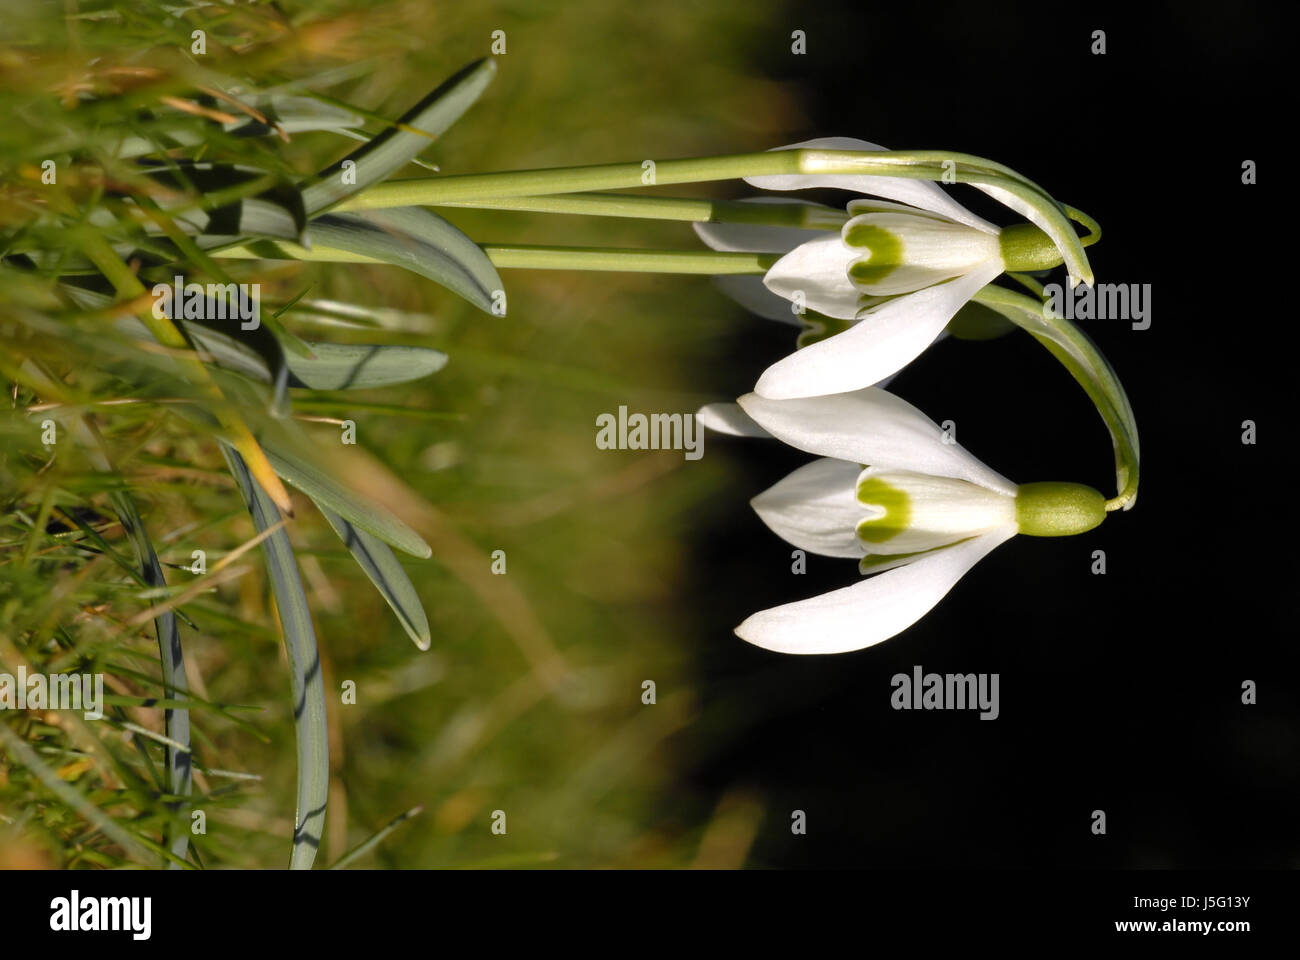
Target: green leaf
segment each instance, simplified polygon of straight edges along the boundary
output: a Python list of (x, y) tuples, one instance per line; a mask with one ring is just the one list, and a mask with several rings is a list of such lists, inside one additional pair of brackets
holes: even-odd
[(321, 512), (394, 612), (405, 631), (420, 650), (429, 650), (431, 643), (431, 635), (427, 617), (413, 585), (394, 553), (384, 542), (353, 525), (326, 507), (316, 504)]
[[(340, 344), (306, 341), (313, 355), (309, 358), (285, 352), (282, 357), (289, 371), (288, 386), (320, 390), (366, 389), (404, 383), (436, 373), (447, 363), (447, 354), (427, 348), (392, 345)], [(272, 365), (277, 356), (233, 336), (194, 321), (182, 321), (183, 327), (198, 348), (208, 353), (219, 366), (264, 383), (272, 382)], [(131, 316), (115, 321), (116, 328), (127, 335), (145, 337), (148, 333), (142, 323)]]
[(313, 343), (314, 360), (288, 356), (292, 386), (301, 386), (316, 390), (360, 389), (393, 385), (425, 377), (441, 370), (447, 361), (447, 355), (434, 349), (393, 345), (377, 345)]
[(504, 289), (499, 274), (485, 252), (460, 230), (433, 212), (419, 207), (400, 207), (384, 210), (324, 215), (312, 221), (308, 231), (309, 244), (360, 255), (409, 270), (453, 291), (485, 312), (493, 311), (493, 295)]
[[(109, 496), (121, 524), (132, 540), (140, 567), (142, 582), (152, 588), (166, 588), (166, 578), (133, 499), (123, 488), (114, 488)], [(164, 715), (166, 737), (184, 748), (166, 747), (168, 793), (177, 796), (188, 796), (192, 788), (192, 760), (189, 710), (167, 708)], [(165, 611), (153, 620), (159, 649), (164, 695), (184, 698), (188, 691), (185, 663), (176, 616), (172, 611)], [(115, 473), (98, 432), (85, 419), (78, 419), (74, 428), (97, 470), (106, 473)], [(170, 848), (173, 858), (170, 868), (178, 869), (188, 850), (188, 823), (172, 823)]]
[[(297, 803), (290, 869), (311, 869), (323, 831), (328, 794), (329, 766), (324, 686), (315, 633), (292, 546), (283, 527), (270, 535), (262, 544), (284, 638), (290, 668), (297, 751)], [(224, 442), (222, 449), (259, 533), (281, 522), (278, 508), (252, 477), (241, 456)]]
[[(237, 99), (260, 112), (277, 126), (266, 125), (252, 116), (240, 116), (235, 123), (199, 122), (191, 120), (174, 124), (164, 122), (148, 136), (129, 134), (123, 137), (115, 152), (120, 160), (157, 153), (160, 147), (165, 150), (194, 146), (210, 141), (205, 129), (218, 127), (231, 136), (241, 138), (261, 137), (276, 134), (276, 126), (287, 134), (320, 131), (341, 131), (361, 127), (365, 119), (358, 113), (311, 97), (287, 95), (237, 94)], [(206, 95), (201, 99), (208, 105), (233, 113), (234, 108)], [(157, 118), (145, 116), (143, 122), (159, 122)]]
[[(306, 226), (307, 216), (303, 197), (294, 183), (277, 178), (269, 189), (225, 203), (215, 197), (213, 206), (189, 197), (158, 203), (179, 226), (188, 232), (210, 236), (236, 238), (254, 235), (299, 241)], [(151, 168), (146, 171), (149, 177), (173, 189), (207, 195), (239, 190), (267, 177), (266, 172), (253, 167), (189, 161), (168, 160), (168, 165)], [(162, 232), (156, 224), (148, 223), (145, 232), (152, 235)]]
[[(302, 192), (307, 211), (313, 217), (369, 186), (386, 178), (419, 154), (456, 121), (477, 99), (493, 78), (496, 68), (494, 60), (485, 58), (470, 64), (446, 81), (400, 118), (394, 128), (386, 130), (342, 160), (324, 169), (303, 186)], [(344, 164), (355, 163), (353, 183), (343, 183)]]
[(432, 553), (430, 546), (413, 530), (382, 507), (364, 500), (293, 449), (278, 436), (265, 435), (258, 438), (274, 470), (285, 480), (303, 492), (320, 507), (330, 509), (354, 525), (405, 552), (426, 560)]

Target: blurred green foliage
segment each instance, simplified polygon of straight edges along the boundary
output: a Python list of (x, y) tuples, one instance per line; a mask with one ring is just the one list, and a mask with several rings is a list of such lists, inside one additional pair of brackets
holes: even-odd
[[(625, 404), (632, 410), (689, 412), (718, 395), (706, 375), (739, 316), (702, 278), (506, 271), (509, 316), (488, 317), (427, 281), (386, 266), (261, 263), (237, 268), (273, 299), (331, 300), (398, 311), (385, 341), (437, 347), (452, 358), (437, 376), (394, 389), (296, 398), (297, 413), (356, 422), (359, 448), (339, 446), (337, 424), (308, 424), (324, 456), (357, 490), (385, 503), (433, 544), (431, 561), (404, 560), (431, 618), (433, 649), (420, 654), (305, 499), (290, 526), (318, 630), (330, 703), (332, 787), (321, 865), (331, 863), (408, 807), (425, 810), (359, 861), (360, 866), (670, 866), (743, 863), (760, 809), (752, 799), (703, 797), (682, 784), (674, 739), (699, 716), (691, 665), (696, 643), (733, 641), (691, 635), (689, 613), (676, 604), (692, 510), (730, 498), (744, 507), (724, 460), (596, 449), (595, 417)], [(783, 93), (749, 74), (745, 55), (758, 38), (771, 0), (697, 0), (686, 19), (655, 3), (443, 2), (181, 5), (111, 1), (50, 6), (7, 4), (8, 45), (0, 49), (0, 94), (12, 109), (0, 132), (0, 227), (22, 222), (24, 195), (12, 186), (53, 147), (95, 137), (96, 119), (71, 108), (77, 90), (107, 83), (155, 100), (164, 86), (132, 72), (184, 61), (194, 28), (209, 32), (205, 65), (265, 87), (292, 82), (392, 118), (505, 33), (496, 84), (424, 157), (447, 174), (739, 151), (771, 146), (795, 112)], [(69, 547), (73, 512), (127, 558), (130, 544), (105, 503), (111, 483), (129, 483), (173, 583), (196, 547), (220, 556), (254, 534), (213, 442), (155, 401), (92, 409), (121, 477), (98, 474), (64, 445), (45, 451), (30, 390), (13, 387), (0, 426), (5, 517), (0, 522), (0, 662), (52, 669), (86, 655), (107, 672), (119, 696), (157, 695), (158, 656), (151, 633), (123, 625), (150, 602), (110, 558)], [(184, 607), (200, 629), (181, 628), (197, 696), (257, 710), (194, 710), (197, 767), (261, 775), (260, 783), (200, 773), (194, 803), (208, 812), (208, 833), (193, 840), (205, 866), (281, 866), (293, 824), (294, 749), (286, 667), (260, 557), (248, 554), (238, 575)], [(147, 771), (162, 748), (107, 724), (83, 726), (63, 716), (0, 716), (97, 807), (156, 834), (164, 816)], [(0, 767), (0, 865), (94, 866), (121, 863), (121, 852), (7, 759)], [(628, 246), (694, 246), (687, 225), (457, 210), (446, 215), (477, 241)], [(88, 402), (122, 398), (122, 381), (80, 317), (51, 360), (68, 391)], [(328, 133), (298, 135), (282, 149), (289, 168), (305, 175), (354, 146)], [(6, 301), (44, 311), (46, 292), (6, 274)], [(289, 325), (302, 336), (344, 340), (356, 334), (298, 319)], [(158, 732), (161, 710), (126, 705), (121, 718)], [(447, 416), (427, 417), (366, 410), (366, 404), (391, 404)], [(642, 681), (657, 682), (656, 706), (642, 705)], [(494, 810), (506, 812), (507, 835), (489, 832)], [(343, 682), (356, 682), (357, 705), (341, 704)], [(490, 572), (496, 550), (505, 551), (506, 575)]]

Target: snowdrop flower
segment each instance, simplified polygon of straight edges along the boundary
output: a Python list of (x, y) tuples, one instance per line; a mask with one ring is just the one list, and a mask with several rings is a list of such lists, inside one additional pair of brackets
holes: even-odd
[(751, 501), (763, 522), (793, 546), (825, 556), (859, 559), (860, 572), (874, 575), (855, 585), (755, 613), (735, 629), (740, 638), (768, 650), (799, 654), (836, 653), (861, 649), (899, 634), (933, 608), (980, 559), (1014, 535), (1059, 536), (1083, 533), (1099, 525), (1106, 515), (1101, 493), (1080, 484), (1051, 482), (1016, 485), (958, 446), (944, 442), (941, 429), (912, 405), (876, 387), (833, 396), (777, 401), (751, 393), (738, 401), (745, 416), (733, 412), (730, 433), (768, 434), (800, 449), (823, 457), (802, 467)]
[[(807, 309), (838, 321), (820, 338), (768, 368), (754, 388), (759, 395), (777, 399), (817, 396), (854, 390), (885, 380), (925, 350), (973, 295), (1006, 270), (1043, 270), (1062, 263), (1061, 255), (1046, 233), (1030, 222), (1001, 229), (964, 208), (932, 181), (870, 175), (788, 174), (745, 178), (754, 187), (780, 191), (832, 187), (884, 198), (851, 200), (845, 218), (829, 208), (806, 203), (801, 227), (714, 223), (695, 224), (699, 237), (713, 249), (785, 254), (765, 274), (760, 291), (752, 278), (728, 278), (722, 288), (759, 315), (787, 320)], [(823, 138), (778, 149), (816, 148), (876, 151), (886, 148), (850, 138)], [(998, 188), (974, 185), (1007, 203), (1012, 199)]]

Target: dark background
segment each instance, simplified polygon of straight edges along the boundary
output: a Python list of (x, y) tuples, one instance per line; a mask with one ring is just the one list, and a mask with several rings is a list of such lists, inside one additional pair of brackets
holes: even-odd
[[(754, 51), (769, 78), (797, 89), (811, 112), (787, 142), (825, 135), (857, 136), (895, 148), (960, 150), (1005, 162), (1101, 221), (1105, 238), (1088, 252), (1099, 282), (1152, 284), (1152, 326), (1141, 332), (1118, 320), (1081, 322), (1115, 366), (1131, 397), (1143, 443), (1139, 504), (1083, 536), (1051, 540), (1017, 537), (986, 558), (916, 626), (875, 648), (831, 657), (787, 657), (750, 647), (730, 632), (749, 612), (853, 583), (854, 564), (810, 555), (807, 576), (790, 575), (790, 550), (751, 513), (699, 516), (694, 594), (682, 600), (701, 617), (698, 635), (718, 638), (699, 651), (705, 726), (747, 724), (737, 736), (688, 738), (695, 785), (720, 792), (740, 784), (770, 801), (751, 862), (761, 866), (1300, 867), (1297, 659), (1291, 613), (1295, 574), (1291, 414), (1294, 391), (1290, 241), (1274, 239), (1289, 221), (1288, 166), (1275, 141), (1292, 116), (1275, 81), (1284, 33), (1257, 4), (1170, 4), (1065, 12), (1047, 6), (791, 3), (784, 35), (804, 29), (809, 52), (791, 56), (788, 41)], [(1014, 481), (1075, 480), (1114, 494), (1111, 447), (1099, 417), (1069, 376), (1032, 339), (1018, 333), (990, 343), (944, 341), (901, 375), (891, 388), (937, 420), (954, 419), (964, 447)], [(927, 672), (999, 672), (1002, 716), (990, 723), (971, 711), (892, 711), (890, 677), (920, 664)], [(721, 389), (745, 393), (761, 370), (790, 349), (788, 327), (749, 323), (736, 331), (733, 367), (708, 373)], [(711, 453), (743, 462), (753, 496), (810, 458), (760, 442), (714, 441)], [(1016, 219), (967, 187), (954, 195), (999, 223)], [(807, 836), (781, 828), (794, 808), (807, 811)], [(1106, 811), (1107, 836), (1091, 835), (1092, 810)], [(1245, 159), (1257, 161), (1259, 184), (1240, 183)], [(1258, 705), (1241, 704), (1242, 681), (1258, 684)], [(1091, 54), (1093, 29), (1106, 30), (1107, 54)], [(1257, 445), (1240, 443), (1245, 419), (1258, 423)], [(1106, 551), (1107, 575), (1089, 572), (1095, 549)]]

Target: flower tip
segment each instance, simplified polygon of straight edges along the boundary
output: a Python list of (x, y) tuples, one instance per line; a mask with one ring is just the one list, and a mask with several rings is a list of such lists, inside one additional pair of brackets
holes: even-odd
[(754, 622), (763, 616), (761, 612), (750, 616), (734, 629), (735, 636), (752, 645), (772, 652), (783, 653), (794, 652), (771, 643), (769, 631), (762, 629), (761, 623)]
[[(779, 361), (760, 376), (754, 387), (753, 393), (748, 396), (763, 400), (782, 400), (803, 399), (814, 395), (792, 383), (790, 378), (774, 368), (781, 366)], [(744, 409), (744, 402), (740, 404)]]

